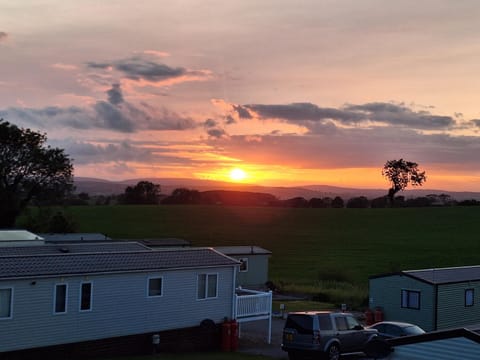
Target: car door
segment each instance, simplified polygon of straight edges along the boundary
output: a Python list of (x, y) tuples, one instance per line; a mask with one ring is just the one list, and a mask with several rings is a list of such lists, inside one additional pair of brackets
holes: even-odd
[(367, 336), (363, 330), (362, 332), (363, 327), (361, 325), (352, 315), (346, 314), (338, 314), (335, 318), (335, 322), (337, 329), (339, 339), (341, 343), (341, 348), (342, 352), (353, 352), (362, 350), (367, 340)]
[(404, 336), (407, 335), (403, 332), (401, 327), (391, 324), (386, 324), (385, 327), (385, 332), (389, 338), (396, 337)]
[(386, 332), (386, 328), (385, 324), (380, 324), (372, 326), (372, 328), (377, 329), (378, 333), (378, 334), (381, 338), (386, 339), (390, 337)]

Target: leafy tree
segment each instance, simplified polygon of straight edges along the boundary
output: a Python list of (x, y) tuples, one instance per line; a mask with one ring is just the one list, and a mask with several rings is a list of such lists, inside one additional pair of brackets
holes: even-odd
[(68, 217), (63, 213), (62, 212), (58, 212), (53, 216), (51, 218), (48, 227), (47, 232), (54, 233), (66, 233), (75, 232), (75, 225), (72, 219)]
[(297, 208), (301, 208), (308, 207), (308, 202), (305, 198), (301, 197), (296, 197), (294, 198), (283, 200), (284, 206), (288, 207)]
[(369, 200), (364, 196), (359, 196), (361, 197), (355, 197), (348, 200), (346, 206), (348, 208), (368, 208), (370, 204)]
[(370, 205), (373, 208), (383, 208), (387, 207), (388, 200), (386, 196), (381, 196), (383, 197), (378, 197), (371, 200)]
[(331, 207), (334, 208), (343, 208), (344, 206), (344, 201), (341, 197), (337, 196), (332, 200), (331, 205)]
[(390, 182), (391, 186), (387, 196), (393, 206), (395, 194), (405, 189), (410, 184), (413, 186), (421, 186), (426, 180), (425, 172), (420, 171), (417, 163), (403, 160), (405, 159), (401, 159), (397, 160), (390, 160), (385, 163), (381, 174)]
[(0, 227), (7, 228), (14, 227), (17, 218), (32, 200), (43, 201), (62, 198), (73, 189), (73, 168), (69, 156), (65, 154), (63, 149), (55, 148), (46, 145), (47, 138), (45, 134), (22, 128), (0, 119)]
[(309, 207), (314, 208), (325, 208), (326, 206), (322, 199), (320, 198), (311, 198), (309, 201)]
[(425, 196), (419, 197), (418, 197), (406, 200), (406, 206), (409, 207), (428, 207), (432, 205), (432, 203), (431, 198)]
[(161, 204), (196, 204), (200, 203), (201, 199), (201, 195), (199, 191), (193, 189), (191, 190), (187, 188), (178, 188), (173, 191), (171, 195), (163, 200)]
[(122, 202), (126, 204), (158, 204), (160, 192), (160, 185), (154, 184), (148, 181), (140, 181), (134, 186), (128, 186), (125, 190)]

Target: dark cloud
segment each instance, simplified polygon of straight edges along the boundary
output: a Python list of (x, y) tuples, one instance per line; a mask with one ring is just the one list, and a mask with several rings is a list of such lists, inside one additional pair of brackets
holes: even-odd
[(50, 106), (41, 109), (27, 108), (9, 108), (5, 110), (0, 110), (0, 118), (2, 117), (25, 127), (35, 127), (40, 129), (44, 129), (52, 125), (52, 124), (80, 129), (86, 129), (90, 128), (93, 120), (92, 114), (88, 113), (85, 109), (78, 107), (67, 107), (63, 108), (59, 107)]
[(215, 120), (211, 119), (207, 119), (206, 121), (205, 119), (204, 126), (207, 128), (211, 128), (217, 126), (217, 122)]
[(122, 109), (108, 102), (103, 101), (99, 101), (94, 105), (94, 109), (96, 113), (98, 122), (98, 127), (111, 130), (123, 132), (133, 132), (135, 129), (135, 125), (131, 118), (126, 115), (122, 110)]
[(196, 128), (198, 125), (192, 118), (181, 115), (164, 107), (156, 108), (149, 106), (144, 106), (141, 108), (135, 108), (136, 112), (138, 112), (138, 116), (134, 116), (142, 125), (143, 129), (150, 130), (171, 130), (182, 131)]
[(245, 119), (251, 119), (252, 117), (247, 107), (245, 106), (237, 105), (233, 105), (233, 108), (240, 118)]
[(4, 41), (8, 38), (8, 34), (6, 32), (0, 31), (0, 42)]
[(86, 63), (87, 67), (95, 69), (107, 69), (111, 67), (113, 65), (109, 63), (106, 63), (92, 62), (88, 62)]
[(60, 141), (54, 141), (51, 143), (64, 149), (74, 160), (75, 164), (103, 163), (116, 162), (148, 162), (154, 160), (153, 152), (150, 149), (136, 146), (128, 141), (121, 141), (117, 143), (108, 142), (103, 144), (94, 144), (84, 141), (79, 141), (71, 139), (67, 139)]
[(120, 86), (120, 84), (113, 84), (111, 90), (110, 88), (107, 92), (108, 96), (108, 100), (111, 104), (116, 105), (120, 104), (120, 103), (124, 102), (123, 95)]
[(475, 125), (475, 126), (480, 127), (480, 119), (474, 119), (470, 121)]
[(453, 127), (456, 123), (452, 117), (448, 116), (443, 116), (433, 115), (426, 111), (415, 112), (412, 110), (401, 104), (400, 105), (389, 103), (374, 102), (361, 105), (348, 105), (345, 109), (363, 114), (366, 120), (394, 125), (404, 125), (418, 129), (447, 129)]
[(207, 133), (210, 137), (217, 138), (223, 138), (228, 137), (228, 135), (225, 131), (224, 129), (216, 128), (212, 129), (208, 129)]
[(333, 108), (323, 108), (311, 103), (295, 103), (284, 105), (278, 105), (252, 104), (241, 106), (234, 105), (234, 110), (239, 114), (239, 109), (244, 109), (251, 110), (258, 114), (261, 118), (273, 118), (304, 126), (314, 132), (320, 129), (322, 133), (325, 129), (324, 125), (319, 127), (319, 123), (332, 128), (331, 120), (344, 125), (352, 125), (369, 122), (372, 123), (385, 124), (416, 129), (427, 130), (435, 130), (448, 129), (453, 127), (457, 124), (452, 117), (435, 115), (423, 110), (416, 112), (402, 104), (377, 102), (360, 105), (347, 105), (339, 109)]
[(72, 107), (63, 108), (50, 106), (42, 109), (20, 108), (10, 108), (6, 110), (0, 110), (0, 116), (28, 127), (34, 127), (44, 129), (48, 127), (64, 127), (84, 130), (89, 129), (104, 129), (118, 132), (131, 133), (142, 130), (184, 130), (196, 128), (197, 124), (194, 120), (188, 117), (182, 116), (163, 107), (154, 107), (145, 103), (137, 105), (126, 102), (123, 97), (121, 88), (119, 84), (114, 84), (106, 93), (109, 101), (98, 101), (92, 106), (88, 108)]
[(113, 63), (113, 67), (117, 70), (124, 73), (126, 77), (135, 80), (145, 79), (153, 82), (181, 76), (186, 74), (187, 70), (180, 67), (174, 68), (138, 57), (134, 57), (132, 58), (123, 60), (119, 60)]
[(269, 105), (257, 104), (245, 105), (245, 107), (254, 111), (264, 118), (276, 118), (296, 122), (305, 120), (316, 121), (320, 121), (333, 119), (338, 120), (344, 123), (353, 123), (362, 121), (362, 115), (354, 112), (347, 111), (331, 108), (323, 108), (311, 103), (293, 103), (286, 105)]
[(156, 108), (149, 106), (141, 108), (139, 107), (133, 107), (129, 105), (132, 116), (134, 118), (139, 122), (141, 128), (145, 130), (173, 130), (182, 131), (196, 128), (198, 125), (192, 118), (183, 116), (164, 107)]
[(236, 123), (236, 121), (231, 115), (227, 115), (225, 118), (224, 122), (227, 126), (228, 125)]
[(126, 59), (122, 59), (110, 62), (87, 62), (86, 67), (93, 69), (108, 69), (112, 68), (121, 73), (127, 78), (135, 81), (144, 80), (152, 82), (158, 82), (187, 75), (196, 76), (205, 76), (205, 73), (201, 71), (193, 71), (180, 67), (171, 67), (148, 58), (140, 56), (137, 56)]

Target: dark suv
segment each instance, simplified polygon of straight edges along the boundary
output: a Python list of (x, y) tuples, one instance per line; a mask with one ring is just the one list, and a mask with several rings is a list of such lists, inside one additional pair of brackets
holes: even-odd
[(360, 352), (365, 352), (367, 344), (378, 337), (378, 332), (374, 329), (365, 329), (352, 314), (348, 313), (332, 312), (321, 311), (323, 312), (295, 312), (289, 313), (284, 327), (283, 334), (282, 350), (287, 351), (290, 360), (297, 359), (304, 355), (313, 355), (317, 358), (319, 353), (329, 360), (338, 360), (343, 353)]

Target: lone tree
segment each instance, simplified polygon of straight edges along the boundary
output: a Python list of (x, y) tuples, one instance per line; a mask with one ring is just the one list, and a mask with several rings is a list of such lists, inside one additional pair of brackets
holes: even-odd
[(63, 149), (53, 148), (45, 145), (47, 138), (45, 134), (22, 128), (0, 119), (0, 228), (11, 228), (15, 226), (16, 219), (33, 199), (60, 198), (73, 189), (73, 166)]
[(414, 162), (406, 161), (402, 159), (397, 160), (390, 160), (385, 163), (381, 174), (390, 181), (391, 187), (388, 192), (388, 198), (393, 206), (395, 194), (404, 189), (410, 184), (413, 186), (421, 186), (426, 180), (425, 172), (418, 169), (418, 164)]

